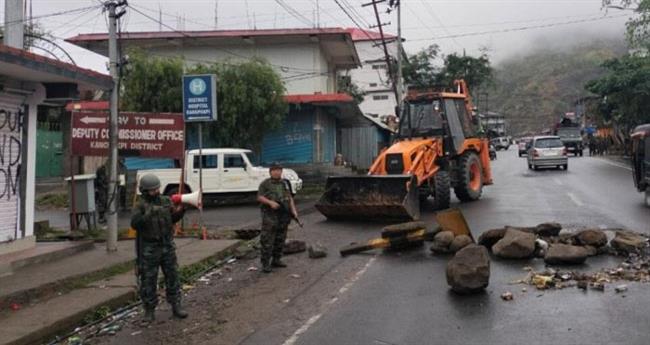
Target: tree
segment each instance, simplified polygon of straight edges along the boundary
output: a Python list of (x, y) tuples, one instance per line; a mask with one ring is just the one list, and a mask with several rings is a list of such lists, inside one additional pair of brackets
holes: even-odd
[(452, 85), (454, 80), (463, 78), (466, 82), (470, 91), (478, 90), (480, 87), (488, 85), (492, 82), (493, 70), (490, 64), (489, 57), (484, 53), (480, 56), (476, 58), (471, 56), (460, 56), (455, 53), (445, 56), (443, 69), (439, 72), (439, 79), (443, 85)]
[(608, 60), (602, 65), (608, 72), (600, 78), (592, 80), (586, 84), (586, 89), (603, 98), (596, 110), (604, 120), (621, 124), (628, 128), (643, 123), (650, 122), (650, 59), (644, 56), (629, 54), (622, 57)]
[(643, 48), (650, 48), (650, 0), (602, 0), (602, 4), (604, 8), (613, 8), (625, 10), (633, 10), (636, 14), (634, 17), (630, 18), (626, 24), (626, 34), (628, 42), (634, 47)]
[(191, 74), (208, 73), (217, 75), (217, 87), (218, 121), (206, 124), (206, 136), (215, 145), (249, 148), (259, 151), (265, 133), (279, 128), (289, 108), (283, 98), (285, 89), (280, 77), (267, 62), (259, 59), (238, 63), (223, 62), (184, 68), (181, 59), (152, 57), (140, 51), (132, 51), (125, 71), (121, 89), (121, 107), (126, 110), (148, 112), (182, 112), (182, 87), (181, 82), (183, 73)]
[(406, 85), (420, 89), (430, 88), (440, 84), (439, 77), (440, 68), (434, 65), (436, 59), (439, 58), (440, 49), (436, 44), (428, 46), (417, 53), (407, 57), (403, 63), (402, 74)]
[(363, 102), (364, 98), (367, 93), (362, 90), (359, 86), (352, 81), (350, 75), (340, 75), (337, 79), (337, 88), (339, 92), (346, 93), (353, 97), (354, 101), (358, 104)]

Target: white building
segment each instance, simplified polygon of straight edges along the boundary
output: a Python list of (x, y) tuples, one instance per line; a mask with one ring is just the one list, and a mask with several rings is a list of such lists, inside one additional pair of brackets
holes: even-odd
[[(366, 93), (364, 100), (360, 105), (361, 110), (366, 115), (384, 121), (387, 116), (391, 115), (395, 115), (396, 100), (388, 74), (384, 51), (382, 46), (379, 32), (350, 28), (349, 30), (355, 45), (361, 61), (361, 68), (356, 69), (349, 71), (352, 81)], [(397, 49), (397, 37), (385, 33), (389, 55), (396, 59)]]

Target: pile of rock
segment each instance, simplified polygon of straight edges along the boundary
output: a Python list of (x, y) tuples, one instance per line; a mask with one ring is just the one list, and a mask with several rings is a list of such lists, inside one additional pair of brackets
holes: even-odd
[(474, 242), (470, 236), (466, 235), (460, 235), (456, 236), (453, 232), (449, 231), (440, 231), (434, 235), (432, 246), (431, 245), (430, 250), (434, 253), (455, 253)]
[(575, 264), (582, 264), (590, 256), (611, 252), (626, 255), (632, 253), (637, 253), (647, 248), (648, 240), (645, 236), (628, 231), (614, 230), (616, 235), (610, 242), (605, 231), (598, 229), (586, 229), (575, 232), (563, 231), (561, 225), (557, 223), (543, 223), (533, 227), (515, 227), (509, 226), (499, 229), (488, 230), (479, 237), (478, 243), (491, 250), (495, 256), (507, 259), (526, 259), (536, 257), (544, 258), (545, 262), (552, 265)]
[(473, 244), (469, 244), (458, 251), (452, 259), (447, 263), (446, 274), (447, 282), (453, 291), (460, 294), (468, 294), (480, 292), (488, 286), (490, 275), (490, 266), (489, 255), (485, 247)]

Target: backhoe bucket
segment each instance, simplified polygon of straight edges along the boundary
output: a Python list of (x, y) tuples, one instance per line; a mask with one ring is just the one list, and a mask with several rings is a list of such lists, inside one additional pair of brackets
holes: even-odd
[(417, 181), (415, 177), (410, 175), (372, 175), (370, 176), (328, 177), (326, 185), (326, 190), (315, 207), (329, 219), (339, 219), (380, 221), (385, 220), (418, 220), (420, 215)]

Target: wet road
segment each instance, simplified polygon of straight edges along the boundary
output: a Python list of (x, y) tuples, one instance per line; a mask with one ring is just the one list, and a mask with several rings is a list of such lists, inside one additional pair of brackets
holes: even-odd
[[(304, 290), (293, 307), (283, 309), (276, 320), (255, 331), (243, 340), (244, 344), (550, 344), (647, 344), (647, 326), (650, 322), (650, 284), (629, 284), (630, 290), (624, 294), (615, 294), (612, 284), (603, 292), (583, 292), (575, 288), (542, 292), (527, 286), (528, 292), (522, 292), (522, 285), (509, 285), (510, 281), (523, 278), (526, 273), (522, 268), (529, 265), (537, 269), (543, 269), (543, 260), (517, 261), (501, 261), (492, 257), (492, 273), (490, 285), (484, 294), (468, 297), (459, 297), (449, 292), (445, 277), (445, 269), (449, 256), (432, 256), (426, 247), (422, 249), (403, 253), (376, 253), (329, 259), (333, 264), (320, 280)], [(475, 236), (488, 229), (507, 225), (526, 226), (548, 221), (558, 221), (567, 227), (624, 228), (650, 233), (650, 210), (643, 205), (643, 197), (634, 189), (629, 170), (625, 166), (602, 159), (586, 157), (570, 158), (569, 170), (528, 171), (525, 159), (517, 157), (516, 151), (499, 151), (499, 159), (493, 163), (495, 185), (485, 188), (483, 198), (479, 202), (457, 205), (462, 209)], [(313, 232), (330, 238), (329, 242), (341, 246), (353, 239), (373, 238), (380, 226), (328, 222), (318, 214), (309, 216)], [(605, 256), (591, 259), (579, 269), (586, 272), (605, 267), (617, 267), (618, 259)], [(345, 272), (346, 279), (337, 290), (325, 290), (320, 286), (339, 271)], [(509, 290), (516, 296), (513, 302), (502, 301), (499, 294)], [(433, 221), (433, 212), (423, 212), (423, 221)], [(302, 315), (291, 322), (285, 321), (293, 312)]]

